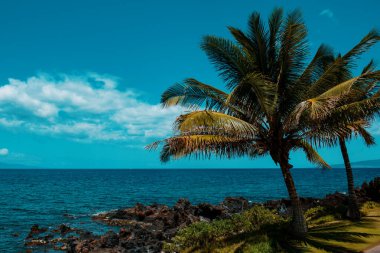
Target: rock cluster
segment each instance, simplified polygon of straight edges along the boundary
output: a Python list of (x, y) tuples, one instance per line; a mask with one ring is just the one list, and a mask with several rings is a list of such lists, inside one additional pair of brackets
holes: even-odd
[(379, 202), (380, 200), (380, 177), (376, 177), (376, 178), (368, 183), (363, 183), (361, 187), (358, 191), (359, 192), (358, 195), (366, 200), (376, 201)]
[(110, 231), (101, 236), (97, 236), (85, 231), (71, 228), (65, 225), (62, 225), (56, 229), (49, 231), (36, 225), (31, 228), (30, 236), (27, 237), (26, 245), (30, 247), (41, 246), (64, 250), (68, 252), (82, 253), (93, 252), (110, 252), (114, 253), (129, 252), (160, 252), (164, 241), (173, 237), (178, 230), (194, 222), (201, 221), (208, 221), (230, 217), (232, 214), (241, 212), (251, 207), (245, 198), (236, 198), (228, 197), (223, 202), (218, 205), (212, 205), (207, 203), (203, 203), (196, 205), (192, 205), (187, 199), (180, 199), (173, 207), (157, 204), (149, 205), (137, 204), (133, 207), (99, 214), (93, 217), (93, 220), (99, 222), (112, 226), (120, 227), (118, 233)]

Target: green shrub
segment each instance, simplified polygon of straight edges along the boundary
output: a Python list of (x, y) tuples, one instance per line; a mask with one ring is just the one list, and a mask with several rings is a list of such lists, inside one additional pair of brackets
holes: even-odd
[(305, 213), (305, 217), (308, 223), (316, 225), (337, 220), (341, 220), (345, 215), (347, 211), (347, 207), (343, 205), (333, 206), (335, 207), (329, 206), (327, 207), (319, 206), (308, 209)]
[(380, 207), (380, 203), (379, 203), (372, 201), (368, 201), (364, 203), (361, 207), (360, 212), (365, 216), (366, 214), (367, 216), (369, 212), (373, 209)]
[(255, 206), (242, 214), (241, 216), (249, 221), (250, 226), (250, 230), (258, 230), (262, 228), (264, 226), (274, 224), (284, 220), (280, 217), (280, 216), (269, 210), (261, 206)]
[(304, 215), (305, 215), (306, 220), (309, 222), (313, 220), (317, 219), (328, 214), (328, 212), (326, 208), (321, 206), (316, 206), (318, 207), (314, 207), (307, 210)]
[(314, 225), (320, 225), (331, 222), (335, 221), (338, 219), (335, 216), (330, 214), (331, 215), (328, 215), (322, 216), (311, 221), (310, 223)]
[(164, 244), (164, 250), (172, 252), (179, 251), (184, 249), (197, 247), (206, 248), (211, 243), (221, 240), (226, 239), (239, 234), (261, 230), (267, 226), (282, 222), (282, 218), (269, 210), (261, 206), (256, 206), (240, 214), (235, 214), (229, 219), (215, 220), (211, 222), (200, 222), (194, 223), (185, 228), (180, 230), (172, 240), (172, 242)]

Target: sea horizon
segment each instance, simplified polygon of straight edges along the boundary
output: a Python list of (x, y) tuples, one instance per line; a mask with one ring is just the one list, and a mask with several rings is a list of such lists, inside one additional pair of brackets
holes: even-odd
[[(0, 168), (0, 170), (108, 170), (106, 171), (113, 170), (280, 170), (280, 168), (274, 168), (270, 167), (266, 168), (184, 168), (180, 167), (182, 168)], [(294, 170), (312, 169), (324, 171), (335, 170), (340, 169), (338, 170), (343, 170), (346, 168), (340, 167), (334, 167), (329, 169), (325, 168), (309, 167), (295, 167), (291, 169)], [(376, 169), (374, 170), (380, 169), (380, 167), (353, 167), (353, 169)]]

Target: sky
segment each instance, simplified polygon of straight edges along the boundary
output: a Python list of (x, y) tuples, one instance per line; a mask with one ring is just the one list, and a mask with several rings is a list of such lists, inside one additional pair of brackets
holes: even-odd
[[(170, 135), (173, 121), (184, 109), (174, 107), (164, 110), (159, 103), (161, 93), (169, 86), (186, 78), (193, 77), (221, 88), (223, 83), (199, 46), (202, 36), (213, 35), (229, 38), (227, 25), (246, 29), (248, 16), (254, 11), (260, 12), (265, 20), (274, 7), (282, 7), (287, 11), (297, 8), (301, 10), (308, 28), (310, 51), (314, 52), (322, 42), (334, 47), (335, 52), (346, 52), (372, 28), (380, 28), (378, 13), (380, 1), (363, 0), (359, 7), (356, 1), (324, 1), (214, 0), (169, 1), (91, 0), (34, 0), (0, 1), (0, 135), (0, 163), (14, 164), (43, 168), (270, 168), (275, 166), (269, 157), (257, 159), (218, 159), (204, 160), (184, 159), (163, 164), (159, 160), (159, 152), (149, 152), (144, 149), (145, 145)], [(352, 161), (380, 159), (380, 146), (366, 148), (361, 140), (352, 140), (348, 146)], [(341, 164), (342, 160), (338, 148), (319, 150), (329, 164)], [(296, 167), (311, 167), (302, 153), (292, 152), (291, 163)], [(380, 60), (380, 46), (376, 46), (359, 61), (359, 66), (363, 66), (370, 59)], [(370, 129), (380, 144), (380, 124), (377, 120)]]

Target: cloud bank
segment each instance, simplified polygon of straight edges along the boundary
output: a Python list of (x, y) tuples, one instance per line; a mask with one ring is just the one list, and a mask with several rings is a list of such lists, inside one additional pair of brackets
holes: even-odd
[(163, 108), (158, 104), (152, 104), (142, 101), (141, 97), (130, 89), (122, 90), (118, 88), (117, 78), (92, 73), (81, 76), (62, 75), (55, 77), (45, 74), (31, 77), (25, 80), (9, 79), (7, 84), (0, 86), (0, 125), (6, 128), (21, 129), (39, 134), (68, 137), (77, 140), (90, 141), (94, 140), (101, 141), (122, 141), (152, 137), (161, 138), (166, 136), (171, 132), (173, 120), (180, 114), (181, 109), (177, 107)]

